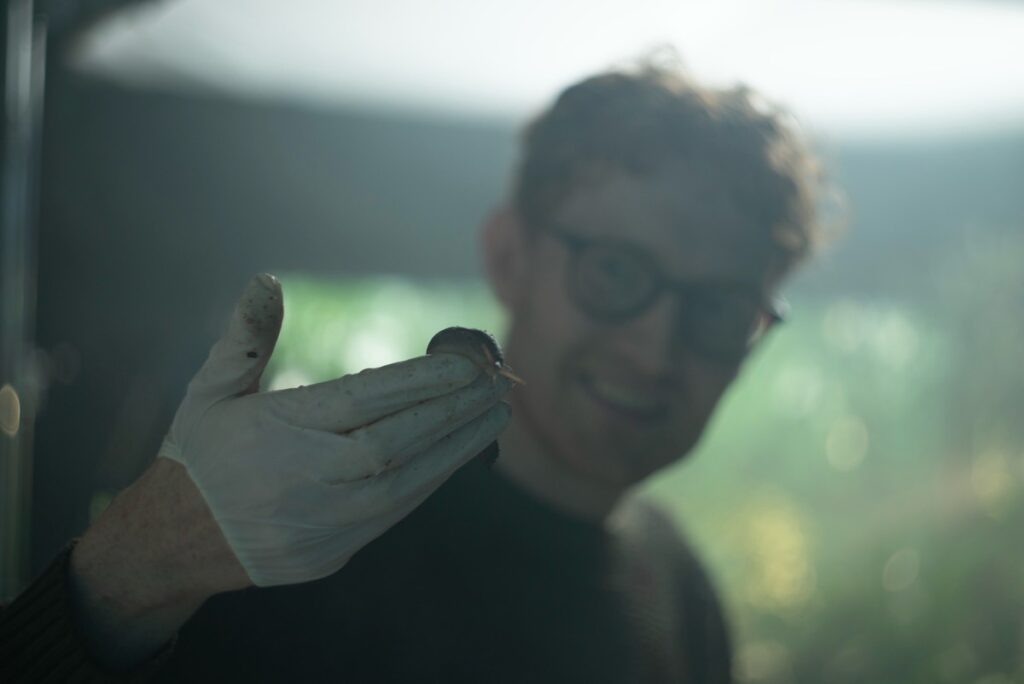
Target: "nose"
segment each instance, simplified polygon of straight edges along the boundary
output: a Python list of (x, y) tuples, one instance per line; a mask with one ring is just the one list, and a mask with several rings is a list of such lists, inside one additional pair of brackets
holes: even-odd
[(615, 335), (615, 349), (623, 360), (629, 364), (633, 371), (651, 377), (667, 376), (675, 364), (675, 356), (680, 353), (677, 330), (678, 324), (679, 304), (675, 297), (663, 294), (646, 309), (635, 317), (619, 325)]

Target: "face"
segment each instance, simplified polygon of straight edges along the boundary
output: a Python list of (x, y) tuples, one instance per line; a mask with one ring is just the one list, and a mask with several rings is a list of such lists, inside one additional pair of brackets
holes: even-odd
[[(517, 226), (520, 266), (512, 271), (502, 295), (511, 315), (507, 349), (510, 364), (527, 383), (516, 391), (514, 415), (545, 444), (550, 455), (579, 476), (623, 488), (683, 456), (696, 444), (723, 392), (735, 377), (742, 359), (723, 361), (695, 351), (686, 323), (686, 293), (664, 292), (635, 316), (612, 320), (600, 319), (583, 310), (569, 283), (574, 249), (542, 227)], [(736, 287), (761, 301), (775, 288), (770, 250), (753, 247), (751, 237), (762, 233), (744, 217), (712, 171), (673, 168), (644, 178), (613, 171), (571, 193), (555, 211), (550, 223), (564, 233), (586, 240), (606, 240), (650, 254), (653, 266), (671, 281), (702, 287)]]

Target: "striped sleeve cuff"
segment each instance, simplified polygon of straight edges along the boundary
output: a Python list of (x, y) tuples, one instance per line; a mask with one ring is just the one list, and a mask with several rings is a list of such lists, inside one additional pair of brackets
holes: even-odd
[(172, 643), (142, 665), (125, 672), (107, 671), (94, 661), (79, 634), (73, 618), (69, 573), (70, 556), (76, 542), (72, 542), (28, 588), (0, 613), (0, 681), (10, 684), (22, 682), (109, 682), (114, 683), (141, 682), (149, 680), (171, 653)]

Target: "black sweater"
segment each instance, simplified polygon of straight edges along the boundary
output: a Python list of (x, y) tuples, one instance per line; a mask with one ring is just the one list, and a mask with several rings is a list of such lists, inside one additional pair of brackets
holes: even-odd
[(465, 467), (411, 515), (356, 555), (344, 569), (329, 578), (301, 585), (240, 591), (211, 598), (182, 630), (173, 650), (156, 669), (156, 681), (377, 682), (511, 683), (728, 682), (730, 653), (721, 611), (703, 571), (666, 518), (649, 504), (631, 502), (604, 528), (571, 518), (537, 501), (478, 462)]

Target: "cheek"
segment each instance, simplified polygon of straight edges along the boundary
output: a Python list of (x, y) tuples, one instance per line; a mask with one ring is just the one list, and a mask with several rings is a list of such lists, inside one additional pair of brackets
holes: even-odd
[(512, 314), (519, 329), (523, 350), (544, 363), (546, 372), (564, 371), (564, 366), (578, 356), (592, 332), (592, 325), (575, 306), (569, 298), (565, 284), (565, 263), (549, 254), (547, 259), (537, 259), (519, 309)]
[[(514, 329), (510, 330), (509, 362), (527, 385), (518, 389), (520, 398), (533, 414), (533, 420), (542, 425), (551, 439), (559, 440), (576, 431), (576, 427), (586, 416), (576, 380), (580, 371), (594, 355), (592, 348), (593, 327), (571, 303), (557, 274), (546, 273), (534, 279), (528, 297), (522, 301), (523, 306), (513, 314)], [(580, 436), (574, 435), (573, 440), (578, 441)]]
[(523, 376), (528, 388), (532, 385), (538, 397), (550, 403), (562, 401), (560, 394), (566, 379), (571, 377), (580, 357), (580, 349), (576, 332), (559, 309), (550, 302), (545, 302), (536, 308), (531, 316), (521, 319), (518, 333), (519, 351), (523, 352), (521, 360)]

